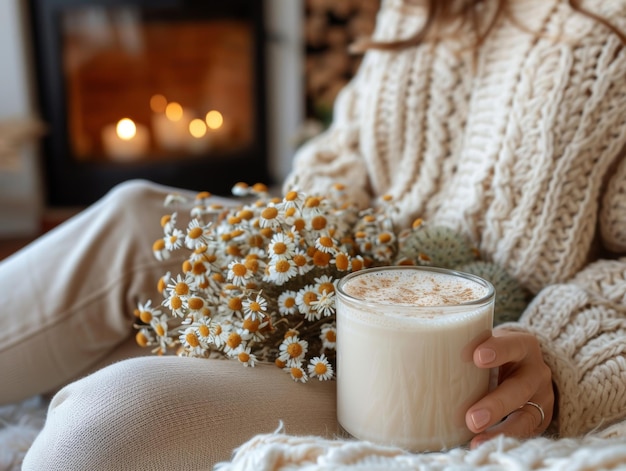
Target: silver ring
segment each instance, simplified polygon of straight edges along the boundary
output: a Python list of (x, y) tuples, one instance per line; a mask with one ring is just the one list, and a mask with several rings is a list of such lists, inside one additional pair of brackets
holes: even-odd
[(539, 423), (537, 426), (537, 428), (541, 426), (543, 423), (545, 419), (545, 414), (543, 408), (537, 403), (531, 401), (527, 401), (525, 404), (520, 407), (520, 409), (521, 409), (527, 405), (533, 406), (534, 407), (539, 411), (540, 415), (541, 418)]

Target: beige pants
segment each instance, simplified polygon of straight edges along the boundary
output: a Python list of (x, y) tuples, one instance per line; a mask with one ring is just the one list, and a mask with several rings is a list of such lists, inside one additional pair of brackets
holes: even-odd
[(286, 374), (269, 364), (247, 369), (232, 361), (146, 356), (150, 353), (133, 345), (133, 311), (138, 301), (158, 300), (155, 281), (168, 270), (179, 271), (180, 260), (157, 262), (151, 253), (152, 242), (162, 234), (159, 224), (165, 194), (171, 189), (140, 181), (122, 183), (97, 203), (0, 264), (0, 374), (2, 378), (0, 405), (63, 387), (52, 399), (46, 424), (26, 457), (23, 470), (71, 470), (210, 469), (215, 462), (228, 459), (233, 449), (257, 433), (269, 433), (283, 423), (288, 433), (332, 436), (336, 431), (334, 382), (312, 381), (305, 385), (294, 383)]

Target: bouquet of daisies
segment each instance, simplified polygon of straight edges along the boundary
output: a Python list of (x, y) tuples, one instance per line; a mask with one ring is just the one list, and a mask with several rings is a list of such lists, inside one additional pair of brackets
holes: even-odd
[[(470, 272), (488, 279), (496, 286), (496, 318), (500, 321), (516, 319), (526, 304), (526, 292), (496, 264), (478, 260), (478, 255), (466, 238), (444, 227), (431, 226), (418, 219), (412, 227), (397, 231), (392, 222), (393, 201), (388, 197), (379, 198), (374, 207), (361, 211), (347, 202), (343, 186), (335, 185), (327, 195), (308, 195), (296, 189), (288, 192), (281, 198), (272, 197), (265, 186), (239, 183), (233, 189), (234, 195), (246, 198), (247, 202), (228, 208), (215, 204), (209, 193), (199, 193), (192, 203), (177, 195), (168, 195), (166, 205), (175, 209), (160, 220), (164, 235), (153, 244), (154, 256), (160, 260), (168, 259), (174, 251), (187, 251), (180, 274), (167, 273), (157, 282), (164, 299), (156, 306), (150, 301), (140, 304), (135, 312), (138, 344), (150, 348), (157, 354), (172, 352), (185, 356), (234, 359), (244, 366), (254, 366), (257, 361), (273, 362), (288, 373), (295, 381), (306, 382), (310, 377), (325, 381), (335, 377), (335, 290), (337, 281), (346, 274), (368, 267), (398, 264), (414, 264), (440, 266)], [(190, 206), (190, 221), (184, 230), (177, 227), (178, 210)]]

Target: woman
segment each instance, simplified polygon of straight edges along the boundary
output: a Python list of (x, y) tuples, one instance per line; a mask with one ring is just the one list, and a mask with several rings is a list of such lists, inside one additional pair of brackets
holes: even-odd
[[(332, 182), (345, 182), (353, 199), (365, 207), (373, 196), (391, 193), (400, 209), (396, 222), (400, 226), (419, 216), (464, 231), (486, 257), (503, 266), (537, 296), (519, 321), (502, 327), (474, 351), (474, 363), (483, 368), (501, 367), (500, 386), (468, 409), (465, 422), (476, 434), (472, 447), (499, 433), (528, 438), (545, 432), (551, 423), (561, 436), (574, 436), (626, 417), (626, 366), (623, 361), (626, 333), (624, 314), (626, 231), (626, 41), (617, 28), (626, 29), (626, 0), (589, 1), (590, 12), (572, 0), (447, 1), (386, 0), (379, 15), (374, 42), (362, 44), (367, 51), (360, 72), (338, 98), (333, 127), (300, 150), (286, 188), (296, 180), (305, 191), (325, 191)], [(272, 431), (282, 419), (286, 432), (332, 436), (335, 431), (334, 383), (316, 382), (301, 388), (273, 366), (245, 369), (233, 362), (171, 357), (145, 357), (118, 362), (61, 389), (52, 400), (47, 423), (26, 458), (23, 469), (205, 469), (229, 456), (232, 449), (256, 433)], [(5, 379), (0, 400), (7, 402), (55, 388), (111, 359), (135, 354), (118, 350), (131, 331), (131, 313), (139, 295), (148, 293), (165, 266), (154, 261), (150, 249), (153, 236), (141, 230), (158, 217), (165, 189), (134, 181), (116, 189), (98, 203), (0, 266), (0, 283), (11, 296), (3, 305), (0, 365)]]

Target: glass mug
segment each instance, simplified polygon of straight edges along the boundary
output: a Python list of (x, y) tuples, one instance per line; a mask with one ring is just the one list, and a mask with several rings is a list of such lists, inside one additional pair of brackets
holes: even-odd
[(490, 370), (477, 368), (473, 362), (473, 350), (492, 334), (495, 293), (493, 285), (480, 277), (451, 270), (427, 267), (394, 266), (368, 269), (349, 274), (338, 282), (336, 319), (337, 327), (337, 413), (340, 430), (353, 437), (385, 445), (398, 446), (414, 452), (440, 451), (467, 443), (474, 436), (465, 424), (465, 413), (469, 407), (489, 391)]

